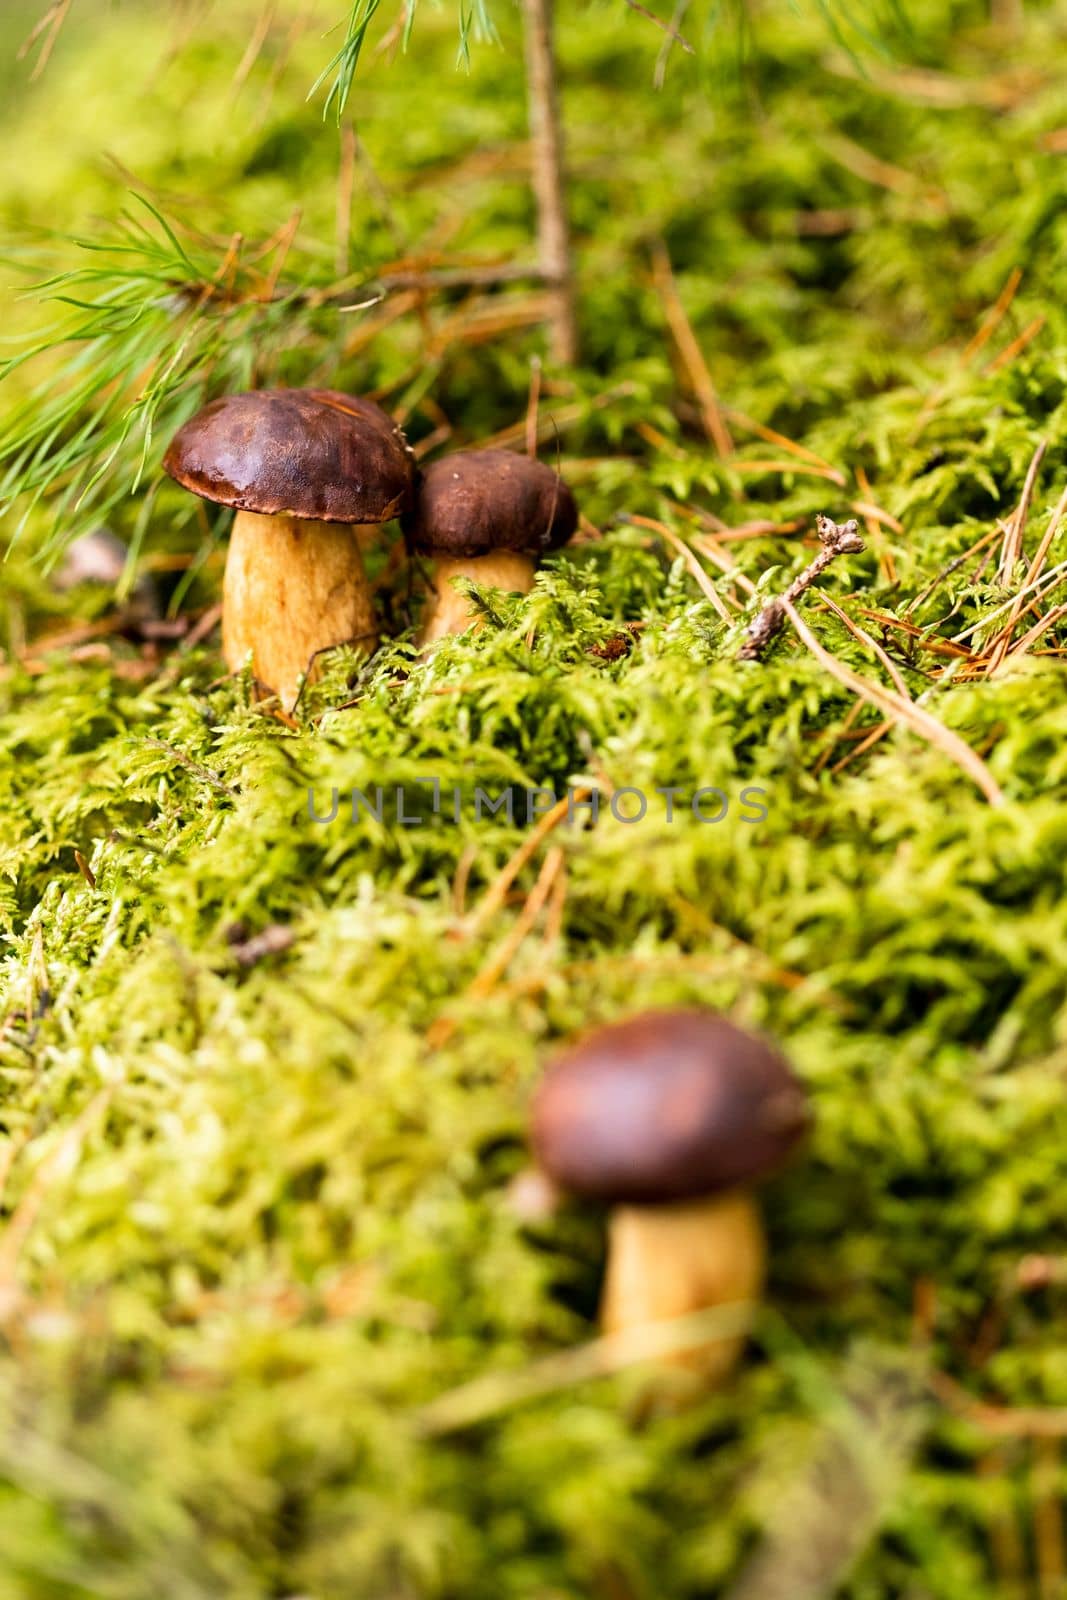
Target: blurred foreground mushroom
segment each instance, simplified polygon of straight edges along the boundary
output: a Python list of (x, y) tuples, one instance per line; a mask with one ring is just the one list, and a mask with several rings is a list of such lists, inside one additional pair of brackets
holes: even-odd
[[(609, 1251), (601, 1308), (604, 1332), (621, 1332), (723, 1305), (755, 1305), (763, 1286), (765, 1249), (762, 1226), (750, 1189), (782, 1164), (809, 1125), (806, 1096), (784, 1059), (768, 1044), (709, 1012), (650, 1011), (586, 1037), (550, 1067), (535, 1099), (531, 1139), (542, 1171), (569, 1193), (611, 1205)], [(725, 1376), (737, 1361), (745, 1340), (742, 1333), (669, 1358), (711, 1384)]]
[(465, 594), (456, 591), (451, 580), (464, 576), (481, 585), (526, 594), (532, 588), (537, 558), (566, 544), (577, 526), (577, 508), (570, 489), (549, 466), (506, 450), (486, 449), (452, 454), (433, 463), (422, 476), (411, 513), (403, 521), (410, 549), (434, 559), (434, 590), (419, 639), (424, 645), (467, 628), (478, 615)]
[(251, 653), (256, 678), (290, 708), (297, 698), (301, 676), (311, 670), (317, 653), (347, 642), (372, 651), (377, 641), (373, 604), (358, 541), (359, 529), (386, 523), (408, 509), (414, 476), (413, 458), (399, 426), (372, 401), (331, 391), (294, 389), (244, 393), (215, 400), (185, 424), (174, 439), (163, 462), (166, 473), (200, 497), (237, 509), (228, 551), (223, 598), (223, 651), (230, 670), (237, 670)]

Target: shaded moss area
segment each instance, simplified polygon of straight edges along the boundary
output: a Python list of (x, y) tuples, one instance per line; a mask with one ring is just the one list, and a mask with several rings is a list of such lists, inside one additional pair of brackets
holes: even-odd
[[(152, 653), (109, 627), (111, 595), (58, 596), (37, 557), (69, 536), (48, 496), (29, 511), (0, 579), (0, 1170), (0, 1590), (21, 1600), (314, 1596), (318, 1600), (701, 1600), (720, 1595), (997, 1597), (1053, 1580), (1064, 1483), (1054, 1434), (1067, 1404), (1063, 1243), (1067, 1217), (1067, 728), (1062, 621), (989, 671), (992, 644), (1022, 592), (1014, 644), (1063, 596), (1023, 588), (1065, 478), (1064, 171), (1063, 7), (1040, 7), (1010, 45), (977, 7), (929, 5), (863, 79), (813, 15), (756, 16), (748, 76), (730, 76), (723, 30), (649, 87), (660, 35), (599, 9), (562, 21), (587, 365), (543, 378), (539, 420), (590, 521), (581, 543), (547, 562), (528, 600), (486, 595), (483, 628), (421, 660), (403, 636), (372, 660), (335, 659), (290, 727), (224, 671), (214, 641)], [(772, 1280), (748, 1358), (732, 1386), (676, 1417), (642, 1415), (635, 1373), (593, 1374), (604, 1218), (579, 1207), (525, 1226), (509, 1204), (532, 1084), (559, 1041), (645, 1005), (713, 1006), (780, 1039), (809, 1087), (818, 1120), (808, 1153), (766, 1191)], [(171, 24), (124, 10), (71, 24), (44, 76), (7, 113), (40, 163), (5, 159), (0, 202), (12, 231), (32, 218), (110, 238), (124, 182), (93, 153), (107, 145), (171, 216), (204, 230), (185, 246), (217, 270), (235, 229), (262, 240), (304, 206), (285, 280), (305, 289), (336, 277), (337, 141), (302, 98), (325, 48), (285, 5), (242, 85), (231, 85), (257, 9), (229, 6), (159, 66)], [(160, 441), (208, 385), (328, 379), (403, 407), (416, 442), (447, 426), (452, 447), (511, 427), (521, 449), (539, 308), (529, 292), (435, 293), (423, 308), (204, 310), (202, 361), (163, 403), (138, 493), (128, 494), (143, 439), (125, 440), (94, 509), (135, 542), (175, 614), (215, 599), (224, 533), (156, 474)], [(365, 66), (353, 110), (375, 169), (355, 163), (352, 281), (387, 273), (409, 249), (435, 265), (529, 255), (517, 39), (453, 76), (453, 21), (420, 17), (408, 58)], [(993, 805), (937, 737), (891, 727), (786, 629), (759, 665), (735, 660), (751, 606), (808, 564), (819, 509), (860, 518), (867, 551), (835, 563), (821, 585), (866, 640), (812, 594), (800, 606), (820, 645), (854, 674), (909, 695), (982, 758)], [(668, 328), (659, 239), (725, 405), (735, 454), (713, 451)], [(550, 797), (479, 816), (476, 790), (598, 792), (600, 813), (540, 824)], [(998, 578), (1004, 527), (1043, 439), (1023, 561)], [(401, 632), (414, 616), (398, 551), (373, 561), (383, 611)], [(21, 427), (42, 370), (9, 375), (4, 427)], [(42, 636), (97, 618), (102, 631), (49, 651)], [(168, 310), (138, 288), (162, 348)]]

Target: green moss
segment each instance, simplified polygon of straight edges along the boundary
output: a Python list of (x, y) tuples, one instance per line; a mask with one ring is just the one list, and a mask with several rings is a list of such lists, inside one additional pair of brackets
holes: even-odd
[[(696, 1600), (730, 1591), (759, 1549), (791, 1577), (783, 1592), (983, 1600), (1007, 1592), (998, 1529), (1014, 1518), (1030, 1568), (1043, 1467), (1027, 1437), (996, 1439), (948, 1405), (941, 1372), (976, 1398), (1011, 1407), (1067, 1407), (1059, 1244), (1066, 1224), (1067, 701), (1059, 656), (1033, 653), (988, 679), (937, 681), (946, 658), (879, 630), (912, 694), (983, 756), (1007, 800), (992, 808), (942, 749), (899, 728), (839, 767), (877, 720), (786, 631), (760, 666), (734, 661), (742, 625), (721, 622), (672, 545), (618, 514), (653, 516), (687, 539), (706, 519), (789, 522), (866, 496), (899, 521), (823, 581), (862, 627), (870, 608), (946, 639), (990, 615), (1008, 596), (973, 559), (933, 581), (1014, 506), (1038, 439), (1049, 440), (1032, 519), (1041, 529), (1063, 483), (1066, 332), (1054, 280), (1065, 229), (1057, 169), (1041, 138), (1064, 123), (1063, 87), (1050, 76), (1064, 15), (1036, 10), (1022, 53), (1037, 75), (1028, 95), (994, 122), (981, 103), (943, 110), (827, 70), (823, 33), (789, 13), (756, 29), (760, 118), (680, 56), (660, 97), (644, 87), (659, 40), (597, 12), (563, 21), (588, 364), (541, 404), (563, 416), (562, 459), (602, 537), (549, 562), (527, 602), (492, 599), (483, 630), (419, 662), (407, 640), (331, 666), (298, 733), (269, 718), (205, 645), (138, 680), (138, 648), (117, 640), (105, 658), (19, 663), (21, 638), (100, 604), (56, 597), (33, 561), (55, 529), (42, 504), (5, 568), (0, 713), (0, 1067), (7, 1228), (0, 1236), (0, 1590), (20, 1600), (244, 1597)], [(681, 1416), (639, 1421), (628, 1375), (522, 1393), (533, 1364), (594, 1338), (604, 1219), (575, 1207), (535, 1230), (519, 1226), (505, 1197), (522, 1163), (527, 1096), (551, 1050), (576, 1030), (650, 1004), (716, 1006), (781, 1038), (810, 1088), (818, 1119), (810, 1152), (765, 1195), (773, 1258), (767, 1308), (737, 1382)], [(59, 47), (48, 74), (10, 115), (43, 129), (65, 97), (73, 121), (37, 164), (5, 172), (0, 200), (10, 221), (56, 206), (61, 227), (120, 204), (78, 107), (92, 82), (119, 155), (168, 192), (196, 190), (205, 226), (268, 233), (299, 199), (311, 219), (299, 271), (329, 274), (336, 137), (300, 99), (323, 58), (312, 38), (255, 117), (217, 128), (243, 28), (221, 20), (159, 77), (148, 76), (156, 38), (119, 13)], [(507, 255), (527, 238), (528, 200), (513, 171), (456, 180), (436, 164), (522, 133), (516, 55), (475, 51), (471, 80), (452, 78), (453, 22), (420, 21), (408, 61), (364, 72), (360, 127), (411, 240), (462, 204), (458, 249)], [(752, 476), (712, 457), (680, 399), (642, 241), (666, 236), (683, 296), (728, 402), (842, 468), (847, 487), (788, 471)], [(589, 783), (647, 792), (647, 818), (557, 829), (518, 876), (512, 898), (472, 928), (456, 914), (455, 883), (476, 908), (527, 833), (523, 820), (473, 815), (473, 791)], [(413, 320), (346, 355), (351, 320), (292, 315), (300, 337), (265, 340), (260, 375), (405, 389), (425, 335)], [(430, 385), (462, 443), (522, 417), (536, 330), (444, 347)], [(978, 7), (928, 6), (916, 20), (910, 58), (980, 84), (1004, 65)], [(198, 531), (177, 491), (125, 496), (139, 440), (107, 481), (115, 524), (159, 550), (197, 552)], [(426, 779), (461, 792), (460, 822), (350, 819), (343, 796)], [(557, 938), (542, 916), (487, 994), (472, 985), (507, 938), (553, 845), (566, 867)], [(727, 542), (743, 573), (773, 591), (811, 555), (798, 535)], [(471, 1428), (428, 1433), (429, 1402), (487, 1373), (499, 1395)], [(732, 807), (720, 824), (666, 819), (655, 786), (725, 789)], [(807, 622), (852, 670), (889, 681), (867, 648), (809, 596)], [(916, 177), (915, 192), (866, 183), (830, 152), (846, 136)], [(1020, 297), (979, 361), (960, 355), (1016, 263), (1025, 269)], [(369, 269), (398, 253), (371, 190), (359, 190), (357, 246)], [(287, 927), (293, 943), (245, 970), (227, 934)], [(796, 213), (850, 211), (852, 230), (832, 239), (798, 232)], [(1048, 319), (1023, 356), (983, 370), (1039, 312)], [(746, 825), (735, 800), (745, 786), (765, 791), (766, 819)], [(643, 624), (617, 661), (591, 654), (627, 622)], [(279, 40), (273, 34), (241, 104), (259, 103)], [(148, 86), (121, 100), (116, 79), (134, 49)], [(209, 561), (178, 598), (207, 603), (218, 575)], [(249, 362), (247, 325), (211, 382)], [(743, 457), (780, 458), (737, 424)], [(1045, 1283), (1018, 1274), (1028, 1257), (1052, 1258)], [(28, 379), (15, 374), (7, 415), (18, 417)], [(161, 119), (136, 153), (148, 98)], [(432, 69), (436, 117), (418, 115)], [(200, 371), (173, 403), (194, 404)], [(1064, 649), (1061, 624), (1037, 648)], [(402, 579), (388, 598), (404, 624)]]

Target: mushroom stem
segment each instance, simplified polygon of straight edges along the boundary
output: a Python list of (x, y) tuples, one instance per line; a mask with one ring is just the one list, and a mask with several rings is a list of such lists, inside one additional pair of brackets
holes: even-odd
[(378, 642), (373, 607), (358, 540), (359, 528), (343, 523), (327, 523), (282, 515), (268, 516), (242, 511), (237, 513), (231, 534), (224, 581), (222, 631), (224, 656), (231, 671), (239, 669), (251, 653), (256, 680), (275, 693), (287, 709), (296, 704), (302, 674), (313, 674), (317, 653), (346, 642), (372, 651)]
[(447, 635), (463, 632), (479, 617), (466, 594), (454, 588), (452, 580), (461, 577), (471, 579), (480, 586), (527, 594), (533, 586), (535, 574), (534, 561), (527, 555), (505, 550), (495, 550), (482, 557), (451, 558), (437, 557), (434, 563), (434, 588), (420, 634), (420, 643), (426, 646)]
[[(765, 1241), (759, 1214), (747, 1190), (736, 1189), (708, 1198), (658, 1205), (620, 1205), (611, 1213), (608, 1264), (601, 1305), (601, 1320), (605, 1333), (614, 1333), (728, 1304), (756, 1302), (761, 1294), (765, 1267)], [(706, 1386), (720, 1382), (736, 1364), (744, 1345), (744, 1334), (711, 1341), (706, 1347), (667, 1358), (668, 1363), (695, 1373)]]

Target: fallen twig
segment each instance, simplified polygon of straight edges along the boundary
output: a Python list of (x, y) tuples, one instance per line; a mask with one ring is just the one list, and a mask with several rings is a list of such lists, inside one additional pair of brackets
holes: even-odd
[(1047, 440), (1041, 439), (1029, 464), (1019, 505), (1006, 527), (997, 577), (999, 583), (1006, 584), (1010, 579), (1014, 565), (1023, 553), (1023, 538), (1037, 476), (1042, 460), (1047, 448)]
[(818, 515), (817, 528), (823, 548), (815, 559), (790, 585), (781, 597), (775, 598), (765, 606), (750, 625), (738, 654), (739, 660), (758, 660), (782, 627), (788, 607), (808, 590), (835, 557), (847, 553), (858, 553), (866, 547), (858, 531), (858, 524), (853, 518), (841, 526), (825, 515)]
[(981, 758), (966, 742), (917, 703), (905, 699), (894, 691), (855, 672), (823, 647), (791, 604), (783, 600), (786, 616), (804, 644), (825, 669), (840, 682), (894, 720), (903, 722), (915, 732), (939, 749), (970, 777), (991, 805), (999, 807), (1005, 803), (1006, 797)]
[(702, 422), (706, 435), (720, 457), (725, 458), (732, 454), (733, 444), (707, 363), (680, 298), (666, 247), (660, 240), (654, 245), (652, 258), (653, 282), (661, 301), (672, 339), (699, 407)]

